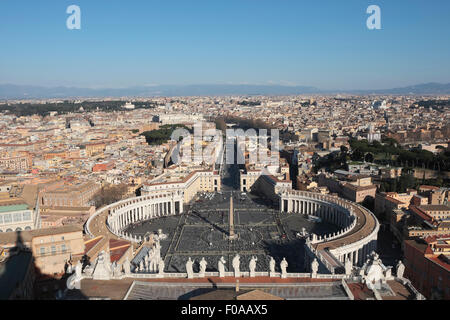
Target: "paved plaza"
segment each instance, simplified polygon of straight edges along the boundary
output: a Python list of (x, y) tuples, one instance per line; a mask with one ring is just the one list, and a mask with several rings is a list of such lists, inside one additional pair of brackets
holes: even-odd
[[(308, 234), (312, 232), (321, 235), (338, 231), (337, 227), (331, 224), (322, 222), (318, 223), (310, 221), (303, 215), (282, 213), (273, 209), (262, 199), (250, 194), (236, 191), (224, 191), (215, 193), (200, 194), (185, 208), (185, 212), (180, 215), (163, 217), (143, 222), (129, 227), (126, 231), (134, 235), (143, 236), (150, 233), (155, 233), (160, 229), (169, 237), (161, 242), (161, 254), (165, 261), (165, 272), (185, 272), (185, 264), (189, 256), (194, 260), (194, 272), (198, 272), (199, 267), (198, 263), (203, 256), (208, 263), (206, 271), (217, 271), (218, 260), (223, 256), (227, 262), (227, 270), (233, 270), (231, 264), (232, 258), (238, 253), (241, 257), (241, 271), (248, 271), (248, 265), (252, 255), (257, 257), (256, 271), (268, 271), (270, 256), (274, 257), (278, 270), (280, 261), (285, 257), (289, 263), (288, 272), (304, 272), (304, 239), (298, 236), (304, 228)], [(231, 241), (227, 238), (229, 230), (229, 205), (231, 196), (233, 196), (235, 233), (239, 235), (236, 240)]]

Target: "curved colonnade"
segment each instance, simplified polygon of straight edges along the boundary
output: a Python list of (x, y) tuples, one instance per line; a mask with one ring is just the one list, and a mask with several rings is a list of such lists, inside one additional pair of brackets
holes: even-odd
[(376, 244), (379, 227), (379, 223), (374, 214), (365, 208), (357, 204), (347, 200), (333, 196), (301, 191), (291, 190), (280, 195), (280, 207), (282, 212), (299, 213), (318, 217), (325, 221), (335, 224), (342, 229), (336, 233), (327, 235), (322, 237), (312, 236), (307, 244), (310, 250), (326, 265), (328, 269), (334, 269), (344, 264), (347, 260), (351, 261), (353, 265), (362, 265), (365, 261), (367, 255), (376, 250)]
[[(306, 214), (320, 218), (325, 221), (335, 224), (341, 228), (338, 232), (319, 237), (313, 234), (307, 244), (309, 251), (321, 261), (329, 269), (333, 270), (342, 266), (348, 259), (355, 265), (362, 265), (370, 252), (376, 249), (377, 234), (379, 229), (379, 224), (373, 213), (359, 205), (350, 201), (333, 196), (301, 191), (290, 190), (280, 194), (280, 207), (282, 212)], [(109, 231), (118, 237), (134, 242), (141, 242), (143, 238), (126, 234), (124, 230), (131, 224), (160, 217), (179, 214), (183, 212), (183, 202), (184, 196), (182, 190), (160, 191), (155, 190), (151, 194), (122, 200), (102, 208), (89, 218), (86, 224), (86, 232), (93, 237), (90, 227), (91, 221), (100, 214), (107, 212), (106, 225)]]
[(125, 229), (131, 224), (160, 217), (179, 214), (183, 212), (183, 191), (175, 190), (177, 191), (155, 191), (150, 195), (141, 196), (122, 200), (102, 208), (95, 212), (88, 220), (85, 227), (86, 231), (90, 236), (94, 236), (90, 228), (90, 224), (95, 218), (103, 213), (107, 213), (106, 225), (109, 231), (118, 237), (134, 242), (139, 242), (144, 239), (141, 237), (134, 237), (130, 234), (125, 233)]

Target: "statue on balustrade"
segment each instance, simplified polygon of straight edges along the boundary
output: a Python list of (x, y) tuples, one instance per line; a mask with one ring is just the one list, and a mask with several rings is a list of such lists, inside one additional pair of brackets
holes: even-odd
[(129, 260), (127, 256), (123, 264), (123, 270), (125, 274), (125, 275), (129, 275), (131, 272), (131, 265)]
[(81, 278), (82, 272), (82, 265), (81, 261), (78, 261), (78, 262), (75, 267), (75, 273), (77, 278)]
[(160, 275), (164, 274), (164, 271), (165, 263), (163, 259), (160, 259), (159, 263), (158, 264), (158, 271)]
[(250, 276), (253, 277), (255, 276), (256, 265), (257, 259), (255, 256), (252, 256), (251, 261), (250, 259), (249, 266)]
[(239, 254), (236, 254), (232, 261), (232, 265), (234, 270), (235, 277), (240, 277), (240, 258)]
[(275, 267), (276, 263), (273, 257), (270, 257), (269, 268), (271, 274), (275, 273)]
[(319, 265), (318, 260), (317, 262), (317, 258), (314, 258), (314, 259), (311, 264), (311, 273), (314, 275), (316, 275), (318, 271)]
[(347, 275), (351, 275), (352, 271), (353, 265), (351, 261), (351, 259), (347, 258), (345, 262), (344, 269), (345, 267), (345, 274)]
[(109, 260), (109, 255), (106, 254), (105, 251), (101, 251), (97, 257), (93, 273), (93, 279), (96, 280), (109, 280), (111, 276), (111, 262), (106, 259), (107, 257)]
[(218, 264), (219, 277), (224, 277), (225, 275), (225, 267), (226, 261), (223, 256), (222, 256), (219, 261)]
[(114, 277), (118, 277), (122, 275), (122, 266), (115, 261), (113, 265), (113, 275)]
[(398, 278), (403, 278), (404, 273), (405, 269), (405, 267), (401, 260), (399, 260), (398, 264), (397, 262), (396, 270), (396, 274)]
[(199, 276), (202, 277), (206, 276), (205, 275), (207, 263), (208, 262), (204, 259), (206, 258), (202, 258), (200, 262), (199, 263), (200, 268), (199, 272)]
[(283, 259), (280, 264), (281, 272), (281, 276), (282, 278), (286, 278), (287, 274), (287, 270), (288, 264), (285, 258), (283, 256)]
[(156, 240), (149, 252), (150, 270), (150, 272), (158, 272), (156, 271), (160, 269), (158, 267), (161, 259), (160, 252), (161, 247), (159, 242), (160, 241)]
[(193, 278), (193, 262), (189, 256), (187, 263), (186, 261), (186, 270), (188, 278), (191, 279)]

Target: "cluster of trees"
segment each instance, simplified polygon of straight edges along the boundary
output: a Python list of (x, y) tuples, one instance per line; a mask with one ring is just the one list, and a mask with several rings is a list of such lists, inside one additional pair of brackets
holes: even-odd
[(227, 123), (231, 123), (236, 124), (236, 127), (244, 130), (253, 129), (264, 129), (268, 130), (267, 134), (270, 135), (270, 129), (275, 128), (264, 121), (260, 119), (251, 119), (235, 116), (227, 116), (215, 118), (214, 123), (215, 121), (216, 128), (224, 132), (227, 128)]
[(261, 105), (261, 102), (259, 101), (247, 101), (243, 100), (245, 101), (239, 101), (238, 103), (239, 105), (248, 106), (257, 106)]
[[(64, 101), (60, 103), (17, 103), (0, 105), (0, 112), (8, 112), (17, 116), (27, 116), (36, 115), (45, 116), (52, 112), (56, 111), (59, 114), (79, 112), (80, 107), (83, 107), (84, 111), (95, 111), (97, 108), (102, 111), (113, 111), (124, 110), (120, 107), (124, 106), (124, 101), (84, 101), (80, 103), (76, 103), (72, 101)], [(156, 107), (156, 103), (150, 102), (133, 102), (136, 108), (152, 108)]]
[(426, 101), (422, 100), (416, 103), (420, 106), (423, 107), (425, 107), (432, 108), (438, 111), (444, 112), (446, 109), (450, 107), (450, 100), (448, 99), (446, 100), (428, 100)]
[(284, 142), (288, 142), (290, 141), (295, 142), (299, 140), (299, 138), (295, 133), (287, 131), (281, 131), (279, 135), (281, 140)]
[(145, 137), (146, 141), (149, 145), (160, 145), (167, 142), (170, 139), (173, 132), (175, 130), (178, 128), (182, 128), (188, 130), (191, 134), (192, 132), (193, 131), (184, 125), (180, 124), (176, 124), (172, 125), (164, 125), (160, 127), (160, 128), (156, 130), (146, 131), (140, 134)]
[(98, 208), (111, 204), (120, 200), (125, 196), (128, 190), (128, 188), (126, 184), (120, 184), (118, 185), (110, 185), (102, 187), (98, 193), (94, 196), (93, 200), (96, 207), (97, 208)]
[[(244, 129), (242, 130), (252, 129), (250, 128), (257, 129), (265, 129), (269, 130), (275, 128), (261, 119), (245, 118), (237, 116), (227, 116), (223, 118), (222, 118), (225, 123), (235, 123), (238, 127)], [(215, 120), (222, 119), (220, 118), (219, 118)]]
[(226, 123), (224, 118), (220, 117), (221, 118), (216, 118), (214, 121), (216, 125), (216, 128), (220, 130), (224, 133), (225, 133), (227, 128)]
[(417, 189), (417, 188), (420, 184), (420, 182), (416, 179), (415, 179), (413, 175), (408, 173), (403, 173), (399, 178), (387, 179), (382, 181), (380, 185), (380, 192), (395, 192), (402, 193), (406, 192), (407, 189)]
[(388, 164), (394, 166), (399, 166), (409, 168), (415, 168), (413, 167), (442, 171), (450, 171), (450, 152), (446, 150), (443, 150), (436, 155), (426, 150), (421, 150), (417, 148), (409, 149), (409, 150), (402, 148), (393, 138), (384, 138), (382, 142), (375, 141), (370, 143), (366, 140), (359, 140), (353, 139), (349, 141), (352, 150), (351, 159), (355, 161), (363, 161), (365, 160), (370, 162), (374, 161), (381, 164)]
[(347, 162), (350, 158), (348, 154), (348, 147), (342, 146), (339, 152), (334, 152), (330, 153), (325, 156), (314, 159), (314, 164), (313, 171), (317, 173), (319, 169), (324, 168), (329, 171), (334, 171), (340, 169), (348, 170)]
[(383, 140), (383, 144), (378, 141), (374, 141), (370, 143), (366, 140), (361, 140), (351, 139), (349, 142), (352, 152), (351, 159), (355, 161), (364, 161), (365, 155), (369, 153), (373, 155), (384, 155), (387, 159), (392, 155), (398, 154), (400, 150), (397, 143), (394, 139), (388, 138), (385, 140)]

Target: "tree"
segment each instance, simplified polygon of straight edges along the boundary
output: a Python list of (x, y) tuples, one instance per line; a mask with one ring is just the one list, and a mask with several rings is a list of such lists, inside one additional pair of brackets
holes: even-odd
[(94, 203), (96, 207), (97, 208), (114, 203), (122, 199), (122, 197), (126, 194), (128, 190), (128, 186), (125, 184), (120, 184), (118, 185), (110, 185), (102, 187), (101, 189), (93, 198)]
[(365, 161), (371, 163), (374, 161), (374, 157), (373, 154), (369, 153), (367, 153), (364, 158)]
[(216, 128), (220, 130), (225, 133), (227, 127), (224, 118), (216, 118), (215, 120)]

